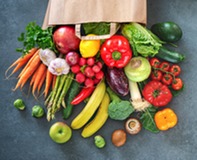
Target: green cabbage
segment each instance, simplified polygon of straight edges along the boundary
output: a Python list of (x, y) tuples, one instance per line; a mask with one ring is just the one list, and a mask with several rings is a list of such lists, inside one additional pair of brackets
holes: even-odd
[(162, 45), (162, 41), (160, 40), (152, 33), (146, 28), (141, 25), (137, 23), (131, 23), (123, 25), (122, 32), (123, 35), (128, 39), (130, 44), (131, 44), (134, 55), (137, 56), (139, 52), (140, 55), (141, 53), (141, 56), (146, 57), (151, 56), (149, 57), (153, 57), (156, 53), (157, 54), (159, 50)]

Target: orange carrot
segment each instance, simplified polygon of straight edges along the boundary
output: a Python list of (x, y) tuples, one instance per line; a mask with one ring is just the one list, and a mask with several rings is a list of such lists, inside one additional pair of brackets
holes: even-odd
[[(18, 58), (16, 61), (12, 63), (6, 71), (5, 74), (6, 77), (8, 78), (16, 72), (24, 65), (28, 62), (29, 59), (33, 56), (37, 49), (38, 48), (32, 48), (29, 52), (28, 54), (27, 54), (23, 57)], [(8, 71), (13, 67), (16, 66), (10, 75), (7, 76)]]
[(45, 88), (44, 93), (44, 97), (46, 97), (47, 96), (53, 80), (53, 75), (47, 68), (46, 79)]
[(35, 58), (38, 56), (39, 52), (39, 50), (37, 50), (34, 54), (29, 60), (21, 72), (18, 77), (20, 77), (26, 70), (34, 59)]
[(43, 76), (42, 76), (38, 85), (37, 91), (38, 89), (38, 95), (40, 91), (40, 89), (41, 89), (46, 78), (46, 72), (44, 72)]
[(28, 69), (27, 67), (25, 71), (23, 68), (24, 71), (22, 75), (20, 77), (14, 89), (12, 90), (16, 90), (20, 85), (22, 89), (23, 86), (32, 75), (36, 69), (37, 69), (41, 62), (39, 55), (37, 55), (32, 62), (28, 67)]
[(42, 77), (45, 73), (47, 68), (46, 65), (45, 65), (42, 63), (41, 63), (36, 71), (35, 75), (36, 73), (36, 75), (33, 86), (32, 91), (33, 96), (34, 94), (34, 93), (37, 88), (39, 84), (41, 79), (42, 79)]
[(52, 89), (55, 87), (56, 80), (57, 76), (55, 75), (53, 75), (53, 76)]

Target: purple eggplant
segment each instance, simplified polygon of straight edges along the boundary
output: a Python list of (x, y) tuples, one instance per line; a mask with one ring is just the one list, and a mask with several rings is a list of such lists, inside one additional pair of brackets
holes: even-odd
[(106, 80), (110, 88), (116, 93), (121, 96), (126, 96), (129, 92), (129, 85), (128, 80), (125, 74), (123, 69), (119, 68), (111, 68), (107, 67), (106, 74), (105, 73), (106, 79)]

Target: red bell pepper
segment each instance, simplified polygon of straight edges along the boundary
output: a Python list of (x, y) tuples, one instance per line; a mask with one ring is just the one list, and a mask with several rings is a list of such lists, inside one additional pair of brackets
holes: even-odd
[(161, 107), (166, 105), (170, 102), (172, 98), (172, 94), (168, 87), (166, 86), (168, 85), (165, 85), (158, 81), (152, 80), (153, 81), (148, 82), (145, 86), (142, 91), (142, 94), (145, 100), (146, 100), (153, 105), (157, 107)]
[(72, 105), (76, 105), (83, 101), (84, 100), (89, 97), (94, 90), (96, 88), (92, 87), (84, 87), (86, 88), (82, 88), (82, 90), (80, 92), (71, 102)]
[(127, 65), (127, 64), (130, 60), (132, 57), (132, 51), (130, 47), (129, 41), (123, 36), (119, 35), (115, 35), (105, 41), (101, 47), (100, 54), (102, 59), (107, 66), (112, 67), (122, 68)]

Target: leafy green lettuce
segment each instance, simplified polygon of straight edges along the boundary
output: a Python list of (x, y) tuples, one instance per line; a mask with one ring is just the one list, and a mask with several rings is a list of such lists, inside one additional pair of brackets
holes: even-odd
[(138, 53), (145, 57), (149, 57), (147, 56), (153, 57), (156, 53), (157, 55), (158, 51), (162, 45), (163, 42), (158, 38), (149, 30), (141, 25), (137, 23), (130, 23), (123, 25), (123, 26), (121, 31), (124, 36), (128, 39), (130, 44), (131, 44), (133, 51), (134, 55), (137, 56), (138, 54)]

